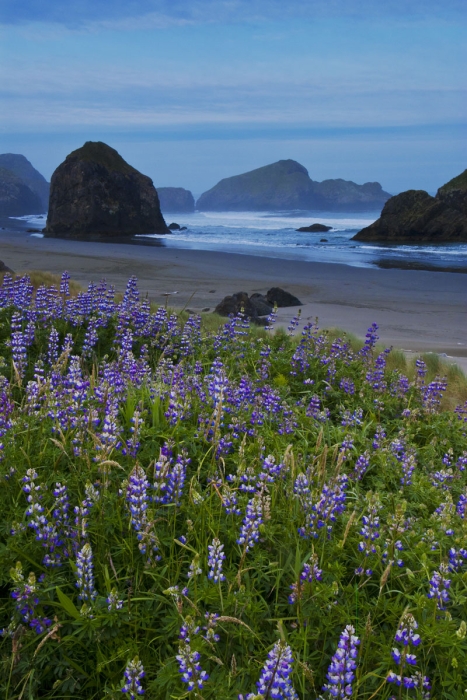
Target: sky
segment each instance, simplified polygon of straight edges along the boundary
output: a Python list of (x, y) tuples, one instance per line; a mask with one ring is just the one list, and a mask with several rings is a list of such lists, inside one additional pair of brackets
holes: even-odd
[(129, 163), (151, 177), (156, 186), (183, 186), (198, 195), (224, 178), (286, 158), (296, 159), (308, 169), (311, 179), (344, 178), (357, 182), (378, 181), (392, 194), (411, 188), (432, 191), (467, 168), (467, 10), (463, 0), (181, 0), (3, 0), (0, 4), (0, 152), (23, 153), (47, 179), (68, 153), (89, 140), (101, 140), (116, 148)]

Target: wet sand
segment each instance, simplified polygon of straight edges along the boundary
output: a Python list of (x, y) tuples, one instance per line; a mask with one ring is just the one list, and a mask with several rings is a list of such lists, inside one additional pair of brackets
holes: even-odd
[[(467, 370), (467, 275), (442, 272), (396, 269), (358, 268), (343, 265), (285, 260), (228, 253), (187, 250), (164, 247), (163, 241), (158, 245), (141, 245), (38, 238), (22, 232), (0, 231), (0, 259), (16, 272), (37, 269), (59, 274), (66, 270), (82, 285), (105, 279), (119, 290), (123, 290), (129, 276), (137, 275), (140, 290), (156, 303), (201, 311), (214, 309), (224, 296), (240, 291), (265, 293), (270, 286), (280, 286), (294, 294), (303, 302), (302, 315), (303, 320), (318, 318), (320, 327), (338, 327), (363, 337), (368, 326), (375, 321), (379, 324), (381, 341), (388, 345), (416, 352), (434, 352), (457, 358), (460, 365)], [(297, 308), (279, 310), (280, 320), (287, 324)]]

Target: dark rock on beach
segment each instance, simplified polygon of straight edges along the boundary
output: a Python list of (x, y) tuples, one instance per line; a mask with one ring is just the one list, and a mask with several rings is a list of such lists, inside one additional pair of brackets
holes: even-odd
[(165, 213), (193, 213), (195, 209), (195, 202), (192, 193), (188, 190), (178, 187), (158, 187), (157, 192), (159, 197), (161, 210)]
[(233, 177), (225, 178), (208, 191), (202, 194), (195, 205), (201, 211), (272, 211), (284, 210), (345, 211), (380, 211), (383, 205), (391, 195), (383, 191), (380, 184), (376, 182), (362, 185), (340, 179), (317, 182), (310, 179), (307, 168), (293, 160), (283, 160)]
[(326, 232), (332, 230), (332, 227), (323, 224), (315, 223), (309, 226), (297, 228), (296, 231), (301, 232)]
[(273, 287), (267, 292), (266, 297), (267, 301), (273, 306), (276, 305), (280, 308), (282, 307), (299, 306), (303, 304), (298, 298), (286, 291), (280, 288)]
[(437, 195), (433, 197), (423, 190), (409, 190), (393, 197), (385, 204), (379, 219), (356, 234), (352, 240), (376, 242), (419, 243), (438, 243), (445, 242), (458, 243), (467, 242), (467, 170), (439, 189)]
[(181, 230), (181, 228), (179, 224), (175, 222), (173, 222), (168, 225), (168, 229), (171, 231)]
[(273, 309), (273, 305), (268, 302), (267, 298), (263, 295), (259, 293), (255, 293), (250, 296), (250, 301), (256, 310), (258, 316), (268, 316)]
[(4, 262), (0, 260), (0, 273), (7, 273), (14, 274), (13, 270), (10, 269)]
[(168, 230), (160, 209), (158, 194), (150, 178), (142, 174), (126, 162), (116, 150), (101, 142), (86, 142), (83, 147), (70, 153), (65, 160), (54, 172), (51, 181), (50, 202), (45, 232), (48, 237), (85, 238), (92, 236), (101, 236), (105, 239), (115, 236), (131, 236), (135, 234), (153, 233), (166, 234)]
[(28, 211), (17, 215), (37, 214), (48, 211), (48, 206), (50, 185), (46, 180), (31, 164), (24, 155), (18, 154), (6, 153), (0, 155), (0, 167), (10, 171), (14, 175), (22, 181), (40, 200), (40, 204), (36, 204), (36, 209), (33, 211)]
[(245, 292), (239, 292), (230, 296), (226, 296), (215, 308), (215, 313), (224, 316), (236, 315), (241, 312), (251, 319), (257, 319), (258, 314), (247, 293)]
[(30, 214), (35, 214), (44, 210), (40, 199), (38, 195), (30, 189), (27, 184), (10, 170), (0, 167), (0, 215), (7, 216), (22, 216)]

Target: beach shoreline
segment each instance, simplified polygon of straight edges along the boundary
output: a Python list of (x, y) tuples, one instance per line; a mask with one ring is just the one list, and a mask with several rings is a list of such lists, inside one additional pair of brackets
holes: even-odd
[[(303, 302), (301, 309), (302, 324), (318, 317), (320, 328), (339, 327), (362, 338), (371, 322), (379, 323), (381, 342), (411, 352), (434, 352), (452, 358), (467, 371), (467, 338), (465, 330), (465, 311), (467, 307), (467, 279), (466, 275), (435, 271), (353, 267), (341, 264), (290, 260), (233, 253), (165, 247), (162, 239), (158, 245), (82, 241), (32, 236), (16, 228), (0, 231), (0, 259), (16, 273), (32, 270), (44, 270), (58, 275), (67, 269), (72, 278), (84, 286), (105, 279), (119, 291), (123, 291), (129, 276), (136, 275), (141, 293), (148, 294), (150, 300), (158, 304), (208, 313), (227, 295), (240, 291), (265, 293), (272, 286), (284, 287)], [(279, 309), (279, 322), (287, 324), (297, 311), (297, 307)]]

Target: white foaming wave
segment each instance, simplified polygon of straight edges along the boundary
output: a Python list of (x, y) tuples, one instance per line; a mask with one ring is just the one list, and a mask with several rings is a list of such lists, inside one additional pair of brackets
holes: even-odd
[(358, 218), (334, 216), (330, 213), (318, 214), (298, 214), (294, 216), (285, 216), (275, 212), (261, 211), (263, 212), (198, 212), (177, 216), (178, 222), (187, 225), (206, 225), (221, 226), (269, 230), (286, 229), (295, 229), (315, 223), (322, 223), (331, 227), (336, 230), (359, 230), (367, 226), (375, 221), (375, 217)]
[(405, 245), (395, 246), (381, 246), (361, 245), (361, 249), (376, 250), (382, 253), (387, 252), (393, 252), (401, 254), (412, 253), (417, 253), (418, 255), (429, 254), (435, 254), (455, 256), (465, 256), (467, 262), (467, 245), (451, 244), (456, 246), (456, 248), (445, 246), (423, 246), (417, 247)]
[(44, 227), (46, 221), (47, 215), (41, 214), (33, 214), (35, 215), (16, 216), (16, 217), (12, 216), (7, 218), (16, 220), (25, 221), (32, 225), (40, 226)]

